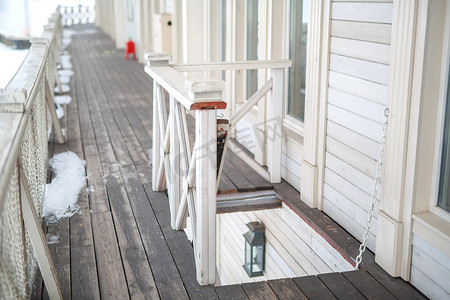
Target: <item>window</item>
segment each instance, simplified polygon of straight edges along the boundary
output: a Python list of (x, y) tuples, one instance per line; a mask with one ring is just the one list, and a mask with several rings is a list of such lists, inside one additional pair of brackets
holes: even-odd
[(290, 23), (289, 46), (289, 59), (292, 59), (293, 64), (289, 71), (289, 79), (288, 104), (287, 113), (292, 116), (304, 122), (305, 94), (306, 60), (307, 34), (308, 30), (310, 1), (306, 0), (300, 1), (292, 0), (290, 6)]
[[(246, 25), (246, 40), (247, 44), (246, 49), (246, 60), (258, 60), (258, 12), (259, 0), (247, 0), (247, 8), (246, 12), (247, 16)], [(247, 70), (246, 75), (246, 99), (249, 99), (258, 89), (258, 70)]]
[(449, 212), (450, 212), (450, 99), (450, 75), (449, 77), (447, 87), (447, 92), (445, 113), (443, 134), (442, 145), (442, 152), (440, 172), (439, 188), (437, 206)]

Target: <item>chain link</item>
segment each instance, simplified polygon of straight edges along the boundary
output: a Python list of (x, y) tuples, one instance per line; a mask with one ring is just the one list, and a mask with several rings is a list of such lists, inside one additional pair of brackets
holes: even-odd
[(371, 228), (374, 211), (375, 204), (377, 196), (380, 183), (381, 172), (382, 162), (384, 156), (388, 123), (389, 110), (390, 109), (386, 108), (384, 113), (385, 115), (385, 119), (382, 130), (382, 135), (380, 141), (380, 148), (378, 154), (378, 158), (376, 170), (375, 180), (374, 187), (371, 200), (371, 204), (364, 234), (363, 235), (363, 240), (359, 248), (359, 253), (357, 257), (356, 256), (356, 261), (355, 270), (357, 270), (362, 261), (362, 255), (366, 249), (367, 245), (366, 245), (369, 235), (369, 229)]

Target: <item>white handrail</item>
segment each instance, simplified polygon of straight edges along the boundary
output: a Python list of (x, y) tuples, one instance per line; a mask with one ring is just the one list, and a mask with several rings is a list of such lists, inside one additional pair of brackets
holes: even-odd
[(236, 70), (264, 69), (288, 68), (292, 66), (292, 60), (279, 59), (281, 60), (256, 60), (244, 61), (222, 62), (213, 62), (185, 64), (172, 64), (169, 66), (177, 71), (182, 72), (192, 72), (213, 71)]

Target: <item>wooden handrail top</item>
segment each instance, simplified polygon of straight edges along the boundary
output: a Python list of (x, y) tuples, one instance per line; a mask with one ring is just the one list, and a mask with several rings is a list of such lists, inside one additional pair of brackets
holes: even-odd
[[(155, 80), (162, 87), (188, 110), (215, 109), (225, 109), (227, 105), (223, 98), (223, 91), (215, 89), (214, 91), (208, 92), (201, 92), (199, 93), (195, 90), (189, 90), (193, 88), (192, 81), (188, 80), (184, 75), (167, 65), (153, 67), (145, 66), (145, 72)], [(216, 84), (216, 82), (211, 82), (212, 86)]]
[(287, 68), (292, 66), (292, 60), (280, 59), (282, 60), (258, 60), (244, 61), (222, 62), (209, 62), (203, 63), (181, 64), (174, 64), (170, 65), (174, 70), (181, 72), (213, 71), (234, 70), (261, 69), (268, 69)]

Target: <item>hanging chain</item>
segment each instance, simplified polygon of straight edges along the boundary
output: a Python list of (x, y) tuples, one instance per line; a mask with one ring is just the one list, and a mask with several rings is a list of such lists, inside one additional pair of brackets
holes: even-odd
[(363, 241), (359, 248), (359, 253), (357, 257), (356, 256), (356, 261), (355, 270), (358, 270), (359, 266), (362, 261), (362, 255), (366, 249), (367, 245), (366, 245), (369, 235), (369, 229), (371, 228), (374, 211), (375, 204), (377, 196), (380, 183), (380, 179), (381, 173), (382, 162), (385, 150), (386, 139), (388, 124), (388, 120), (389, 110), (387, 107), (384, 112), (385, 116), (385, 120), (383, 124), (382, 135), (380, 141), (380, 148), (378, 154), (378, 158), (376, 170), (375, 180), (373, 192), (371, 200), (371, 205), (365, 231), (363, 235)]

